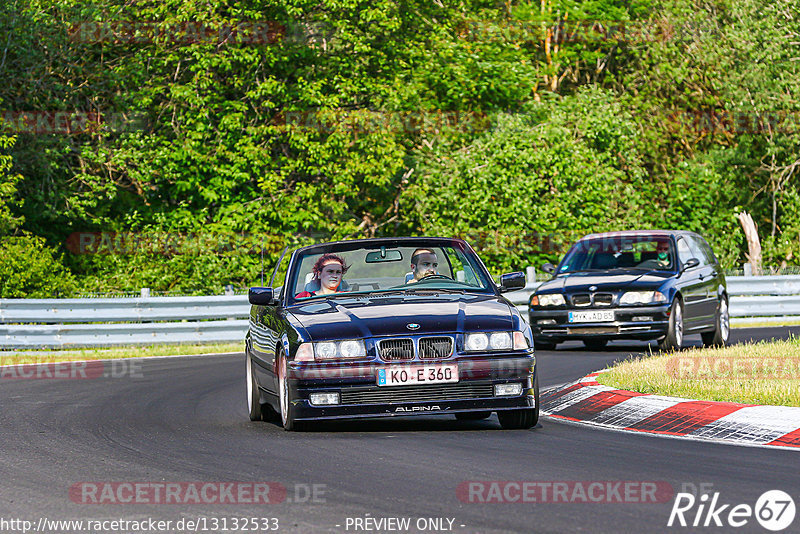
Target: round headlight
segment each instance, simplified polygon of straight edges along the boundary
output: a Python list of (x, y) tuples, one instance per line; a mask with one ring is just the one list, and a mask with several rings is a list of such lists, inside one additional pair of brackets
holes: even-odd
[(468, 334), (466, 338), (466, 349), (469, 351), (479, 351), (484, 350), (488, 347), (489, 339), (487, 335), (483, 333), (475, 333), (473, 334)]
[(489, 344), (490, 348), (496, 350), (507, 350), (512, 348), (512, 338), (508, 332), (495, 332), (490, 335)]
[(337, 354), (336, 344), (332, 342), (322, 342), (316, 344), (315, 349), (315, 354), (318, 359), (328, 359), (335, 358)]
[(364, 342), (360, 340), (348, 340), (340, 343), (339, 349), (342, 358), (357, 358), (364, 357), (366, 354)]

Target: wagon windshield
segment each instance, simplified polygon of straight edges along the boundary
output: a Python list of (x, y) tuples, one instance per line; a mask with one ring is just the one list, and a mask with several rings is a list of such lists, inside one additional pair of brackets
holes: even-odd
[(632, 270), (660, 270), (669, 271), (674, 270), (675, 263), (675, 253), (672, 241), (667, 236), (637, 235), (635, 236), (623, 236), (603, 237), (581, 240), (571, 248), (558, 267), (558, 273), (565, 273), (583, 271), (602, 271), (619, 269)]
[(494, 284), (477, 256), (461, 243), (444, 244), (440, 241), (428, 244), (424, 242), (414, 242), (412, 247), (405, 243), (359, 245), (355, 243), (344, 243), (314, 248), (295, 259), (287, 283), (292, 300), (389, 292), (454, 291), (458, 292), (475, 291), (485, 293), (494, 293)]

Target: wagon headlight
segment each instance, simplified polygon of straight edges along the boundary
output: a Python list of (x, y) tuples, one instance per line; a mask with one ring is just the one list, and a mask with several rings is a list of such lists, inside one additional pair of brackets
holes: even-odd
[(356, 340), (345, 340), (338, 342), (319, 342), (314, 344), (314, 356), (316, 361), (340, 359), (351, 359), (362, 358), (366, 356), (366, 352), (365, 345), (363, 340), (358, 339)]
[(623, 305), (649, 304), (653, 303), (666, 302), (666, 296), (659, 291), (630, 291), (624, 293), (620, 299), (620, 304)]
[(563, 294), (557, 293), (551, 294), (534, 295), (530, 301), (531, 306), (539, 306), (543, 307), (554, 306), (560, 306), (565, 304), (565, 300)]
[(523, 350), (528, 348), (527, 343), (522, 332), (511, 332), (501, 331), (486, 333), (471, 333), (465, 335), (465, 350), (469, 352), (480, 351)]

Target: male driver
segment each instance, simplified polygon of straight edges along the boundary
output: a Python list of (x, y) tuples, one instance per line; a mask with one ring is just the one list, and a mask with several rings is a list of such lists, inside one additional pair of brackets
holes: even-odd
[(438, 266), (438, 261), (436, 253), (429, 249), (421, 248), (415, 250), (411, 257), (411, 266), (412, 272), (407, 277), (407, 283), (413, 283), (418, 281), (427, 276), (438, 274), (437, 270)]
[(671, 263), (670, 254), (670, 244), (668, 240), (658, 240), (656, 246), (656, 258), (646, 260), (637, 266), (641, 268), (660, 269), (668, 269)]

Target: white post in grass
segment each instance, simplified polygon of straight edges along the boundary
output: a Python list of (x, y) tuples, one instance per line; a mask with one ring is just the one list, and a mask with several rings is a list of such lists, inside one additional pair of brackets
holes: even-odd
[(536, 274), (535, 267), (531, 265), (526, 268), (526, 285), (530, 286), (531, 285), (536, 282)]

